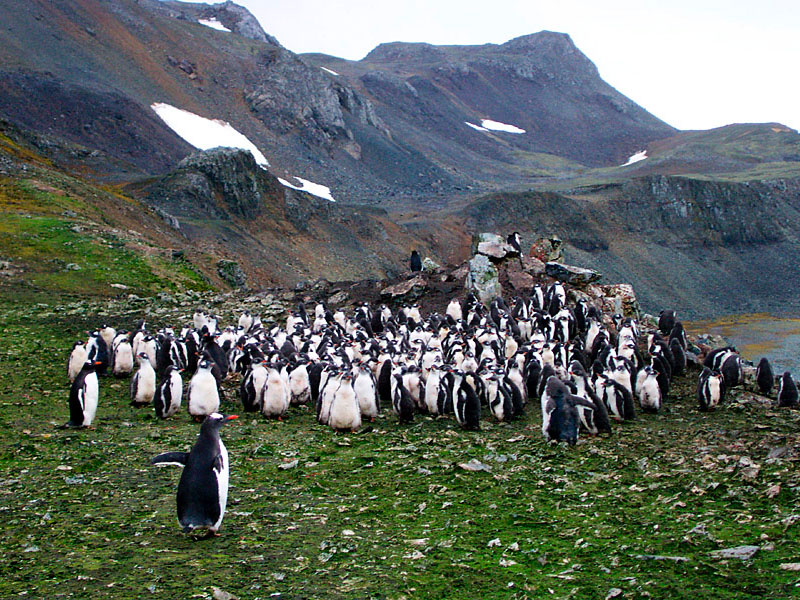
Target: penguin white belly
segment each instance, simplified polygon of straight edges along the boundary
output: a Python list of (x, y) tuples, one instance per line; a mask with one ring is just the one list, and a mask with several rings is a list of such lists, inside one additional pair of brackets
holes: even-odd
[(209, 372), (198, 372), (191, 380), (189, 389), (188, 408), (190, 415), (195, 416), (205, 416), (218, 411), (220, 402), (215, 377)]
[(229, 468), (228, 453), (224, 444), (221, 439), (219, 443), (220, 447), (221, 469), (218, 471), (214, 469), (216, 476), (218, 489), (219, 507), (219, 517), (211, 529), (216, 532), (219, 528), (223, 519), (226, 508), (229, 483)]
[(114, 352), (114, 360), (112, 368), (112, 373), (116, 375), (132, 373), (134, 364), (132, 349), (130, 344), (126, 342), (118, 344)]
[(330, 411), (329, 425), (334, 429), (339, 430), (353, 430), (358, 429), (361, 425), (361, 413), (352, 386), (343, 386), (336, 393), (331, 406)]
[(83, 399), (83, 425), (87, 427), (91, 425), (95, 417), (98, 404), (99, 392), (98, 378), (96, 373), (90, 373), (84, 378)]
[(181, 406), (182, 400), (182, 389), (183, 385), (181, 377), (179, 373), (173, 372), (171, 376), (170, 385), (171, 400), (170, 405), (165, 412), (165, 416), (169, 417), (175, 414)]
[(269, 377), (267, 383), (264, 394), (262, 406), (262, 414), (267, 417), (279, 417), (287, 412), (289, 404), (289, 399), (285, 383), (280, 375), (276, 374)]
[(355, 395), (358, 401), (359, 409), (362, 416), (373, 419), (377, 416), (378, 412), (377, 410), (376, 391), (371, 378), (365, 375), (361, 375), (355, 379), (354, 389)]
[(294, 405), (306, 404), (310, 398), (310, 383), (307, 369), (304, 365), (293, 370), (289, 377), (291, 397), (290, 403)]
[(433, 374), (429, 375), (425, 385), (425, 403), (431, 415), (438, 415), (438, 398), (440, 382), (441, 378), (438, 373), (435, 375)]
[(329, 380), (325, 386), (322, 393), (323, 394), (319, 418), (319, 422), (322, 424), (328, 424), (332, 405), (336, 390), (340, 384), (334, 380)]
[(139, 370), (137, 377), (136, 394), (133, 400), (136, 404), (148, 404), (152, 402), (156, 388), (156, 380), (155, 371), (150, 367), (146, 367)]

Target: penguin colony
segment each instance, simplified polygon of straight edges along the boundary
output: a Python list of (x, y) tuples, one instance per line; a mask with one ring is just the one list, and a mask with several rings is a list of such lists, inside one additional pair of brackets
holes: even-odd
[[(168, 327), (151, 334), (142, 320), (131, 333), (106, 327), (90, 333), (88, 343), (76, 342), (68, 361), (68, 374), (72, 381), (69, 427), (86, 427), (93, 423), (99, 395), (98, 374), (109, 370), (115, 376), (132, 375), (130, 393), (132, 407), (151, 406), (162, 420), (175, 415), (182, 405), (184, 388), (181, 372), (192, 374), (186, 389), (186, 408), (193, 419), (203, 422), (196, 445), (190, 453), (165, 453), (153, 459), (153, 464), (175, 464), (184, 467), (178, 492), (178, 518), (185, 532), (200, 528), (215, 534), (224, 516), (229, 470), (227, 452), (219, 437), (219, 426), (237, 417), (221, 415), (222, 380), (239, 375), (239, 396), (244, 412), (259, 412), (267, 419), (282, 419), (291, 406), (312, 405), (319, 423), (340, 431), (354, 431), (386, 409), (392, 411), (400, 423), (411, 423), (418, 414), (455, 419), (464, 430), (479, 430), (482, 418), (509, 421), (522, 416), (529, 401), (539, 400), (542, 435), (548, 440), (575, 444), (581, 434), (611, 434), (613, 422), (620, 423), (634, 419), (637, 411), (658, 413), (669, 394), (672, 377), (686, 371), (687, 337), (673, 311), (661, 311), (657, 330), (641, 335), (636, 319), (606, 315), (583, 300), (567, 307), (565, 287), (557, 281), (545, 289), (537, 284), (529, 297), (515, 297), (509, 305), (499, 297), (487, 309), (471, 295), (450, 301), (445, 313), (422, 315), (417, 305), (403, 307), (394, 314), (385, 304), (376, 309), (364, 303), (349, 316), (320, 302), (310, 314), (301, 302), (282, 326), (265, 327), (258, 316), (243, 312), (235, 325), (220, 327), (216, 317), (197, 309), (191, 323), (178, 332)], [(697, 387), (698, 408), (708, 412), (724, 401), (727, 391), (743, 383), (742, 360), (732, 347), (709, 351)], [(797, 406), (799, 392), (788, 372), (780, 379), (779, 405)], [(768, 361), (759, 363), (757, 380), (762, 393), (768, 393), (774, 382)]]

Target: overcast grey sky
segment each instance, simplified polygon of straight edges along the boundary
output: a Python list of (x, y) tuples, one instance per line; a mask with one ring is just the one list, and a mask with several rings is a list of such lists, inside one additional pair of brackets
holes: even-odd
[(596, 64), (604, 80), (660, 118), (681, 129), (705, 129), (735, 122), (779, 122), (800, 129), (800, 0), (396, 0), (392, 1), (374, 0), (234, 0), (252, 10), (265, 30), (294, 52), (321, 52), (357, 61), (380, 42), (398, 41), (461, 44), (501, 43), (518, 36), (546, 29), (570, 34), (577, 46)]

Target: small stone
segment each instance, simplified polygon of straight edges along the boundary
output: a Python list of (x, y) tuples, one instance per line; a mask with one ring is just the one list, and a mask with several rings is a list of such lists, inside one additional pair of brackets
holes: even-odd
[(298, 458), (291, 461), (283, 463), (279, 465), (278, 464), (278, 469), (283, 470), (287, 470), (292, 469), (298, 466), (299, 462)]
[(234, 596), (234, 595), (219, 588), (214, 586), (212, 589), (212, 595), (214, 600), (238, 600), (238, 597)]
[(383, 289), (381, 292), (381, 297), (395, 299), (402, 298), (406, 300), (412, 300), (420, 297), (427, 287), (427, 283), (423, 277), (419, 275), (408, 280)]
[(760, 550), (760, 546), (744, 545), (725, 549), (717, 550), (710, 553), (713, 558), (722, 559), (730, 559), (749, 560)]
[(781, 569), (791, 571), (800, 571), (800, 563), (781, 563), (780, 566)]
[(487, 547), (491, 548), (492, 547), (500, 546), (501, 542), (499, 538), (494, 538), (488, 542)]
[(491, 472), (491, 467), (488, 465), (481, 462), (476, 459), (472, 459), (465, 463), (459, 463), (458, 465), (461, 469), (474, 472), (478, 471), (482, 471)]
[(618, 588), (611, 588), (608, 592), (605, 598), (605, 600), (609, 600), (613, 598), (615, 598), (619, 596), (623, 593), (622, 589)]

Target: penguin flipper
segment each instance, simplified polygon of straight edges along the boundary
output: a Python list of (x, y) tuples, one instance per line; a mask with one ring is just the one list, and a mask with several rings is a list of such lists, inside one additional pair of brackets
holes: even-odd
[(188, 453), (184, 452), (166, 452), (168, 453), (163, 453), (151, 459), (151, 464), (158, 466), (185, 466), (188, 458)]

